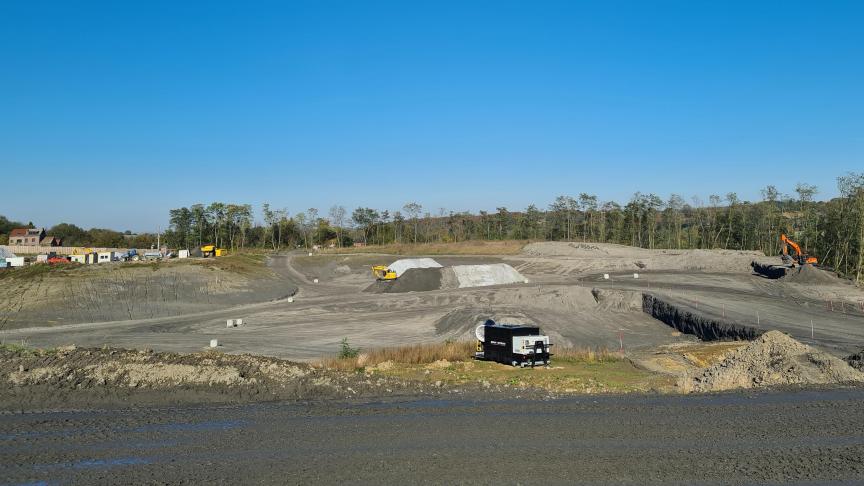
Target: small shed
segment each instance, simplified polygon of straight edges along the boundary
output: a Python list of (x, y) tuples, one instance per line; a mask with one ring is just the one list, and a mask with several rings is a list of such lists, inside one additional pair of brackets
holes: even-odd
[(95, 253), (87, 253), (83, 254), (76, 254), (70, 255), (70, 261), (77, 263), (84, 264), (89, 264), (96, 263), (97, 257)]
[(178, 252), (178, 257), (181, 258), (189, 258), (189, 253), (190, 253), (188, 249), (180, 249)]
[(115, 260), (115, 252), (111, 251), (107, 252), (99, 252), (97, 255), (97, 263), (109, 263)]
[(19, 257), (15, 256), (17, 257), (6, 257), (5, 260), (8, 266), (13, 267), (22, 267), (25, 265), (25, 261), (24, 257)]

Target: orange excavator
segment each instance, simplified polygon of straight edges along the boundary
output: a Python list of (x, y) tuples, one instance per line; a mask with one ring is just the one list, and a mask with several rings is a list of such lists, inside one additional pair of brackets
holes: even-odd
[[(782, 250), (782, 259), (786, 264), (790, 264), (794, 267), (796, 263), (800, 266), (818, 263), (817, 257), (813, 257), (802, 251), (799, 245), (790, 239), (785, 234), (781, 234)], [(790, 246), (794, 252), (794, 256), (789, 254), (789, 250)]]

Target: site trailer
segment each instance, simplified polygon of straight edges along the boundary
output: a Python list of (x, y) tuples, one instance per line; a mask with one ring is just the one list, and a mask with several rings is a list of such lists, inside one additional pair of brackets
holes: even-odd
[(541, 334), (539, 327), (526, 325), (512, 324), (498, 324), (491, 320), (487, 320), (484, 324), (477, 328), (476, 332), (478, 340), (476, 358), (519, 366), (549, 365), (551, 356), (549, 337)]

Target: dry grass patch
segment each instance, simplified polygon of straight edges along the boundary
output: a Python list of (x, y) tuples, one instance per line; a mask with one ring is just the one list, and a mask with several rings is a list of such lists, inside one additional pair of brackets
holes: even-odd
[(205, 268), (216, 269), (241, 275), (250, 276), (266, 276), (273, 275), (272, 271), (266, 267), (265, 263), (267, 255), (263, 253), (235, 253), (220, 257), (201, 259), (193, 259), (187, 260)]
[(467, 361), (473, 358), (475, 350), (475, 344), (470, 341), (418, 344), (396, 347), (379, 348), (366, 352), (348, 353), (342, 352), (343, 356), (325, 358), (321, 363), (327, 368), (347, 371), (377, 366), (386, 362), (410, 365), (427, 364), (444, 360), (451, 362)]

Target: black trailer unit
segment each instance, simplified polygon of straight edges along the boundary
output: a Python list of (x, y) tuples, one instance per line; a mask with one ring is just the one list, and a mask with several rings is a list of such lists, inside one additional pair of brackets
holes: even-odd
[(476, 358), (519, 366), (549, 365), (551, 356), (548, 336), (542, 335), (539, 327), (534, 326), (510, 324), (498, 324), (491, 320), (487, 320), (483, 325), (477, 327), (475, 333), (478, 339)]

